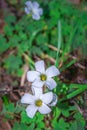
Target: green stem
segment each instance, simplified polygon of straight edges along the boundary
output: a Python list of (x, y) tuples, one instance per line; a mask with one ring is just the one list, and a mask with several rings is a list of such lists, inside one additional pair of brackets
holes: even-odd
[(73, 91), (73, 92), (69, 94), (65, 97), (59, 100), (59, 102), (63, 102), (74, 97), (83, 92), (86, 90), (87, 90), (87, 85), (86, 84), (82, 85), (76, 84), (72, 84), (71, 83), (70, 88), (77, 88), (77, 89)]
[(58, 62), (59, 58), (58, 60), (60, 50), (61, 44), (61, 21), (58, 21), (58, 31), (59, 29), (58, 34), (58, 43), (57, 50), (57, 54), (56, 59), (55, 66), (58, 67), (58, 64), (59, 60)]
[(83, 87), (76, 90), (70, 94), (69, 93), (66, 97), (66, 99), (70, 99), (83, 92), (87, 89), (87, 86), (84, 86), (84, 89)]
[(34, 66), (34, 62), (33, 61), (27, 54), (23, 53), (23, 55), (28, 62)]

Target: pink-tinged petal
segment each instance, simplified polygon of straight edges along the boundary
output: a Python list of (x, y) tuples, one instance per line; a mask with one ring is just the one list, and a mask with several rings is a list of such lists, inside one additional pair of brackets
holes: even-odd
[(53, 93), (51, 92), (47, 92), (49, 93), (42, 94), (40, 98), (43, 102), (43, 103), (48, 104), (52, 101), (53, 97)]
[(56, 76), (60, 74), (59, 70), (54, 66), (49, 67), (46, 71), (46, 74), (48, 77), (49, 78)]
[(51, 90), (54, 89), (57, 85), (54, 79), (50, 78), (45, 82), (47, 83), (45, 83), (47, 87)]
[(36, 98), (41, 97), (39, 96), (43, 93), (43, 89), (42, 88), (38, 88), (33, 86), (31, 87), (33, 94), (34, 94)]
[(26, 109), (26, 110), (28, 117), (33, 118), (38, 109), (39, 108), (34, 105), (29, 105)]
[(36, 70), (41, 73), (45, 73), (45, 65), (43, 60), (41, 60), (37, 62), (36, 61), (35, 66)]
[(38, 87), (39, 88), (43, 87), (44, 84), (45, 83), (39, 80), (35, 80), (32, 84), (33, 87)]
[(38, 111), (42, 114), (47, 114), (51, 112), (51, 110), (47, 105), (43, 104), (42, 106), (38, 108)]
[(33, 104), (35, 100), (35, 97), (33, 95), (26, 93), (26, 95), (25, 93), (21, 99), (21, 103), (28, 104)]
[(40, 74), (39, 72), (35, 71), (28, 71), (27, 74), (27, 79), (29, 82), (33, 82), (36, 78), (37, 79)]

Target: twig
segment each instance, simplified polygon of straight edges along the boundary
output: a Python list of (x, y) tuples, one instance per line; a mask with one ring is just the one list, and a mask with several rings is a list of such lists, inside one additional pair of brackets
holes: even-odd
[(23, 55), (26, 61), (26, 63), (30, 62), (33, 66), (34, 64), (34, 63), (32, 59), (25, 53), (23, 53)]
[(55, 59), (50, 56), (46, 54), (42, 53), (41, 57), (44, 59), (48, 59), (53, 63), (55, 63)]
[(73, 99), (72, 103), (74, 103), (77, 108), (82, 115), (83, 115), (83, 111), (75, 101)]
[(25, 66), (24, 64), (23, 70), (24, 68), (24, 72), (21, 78), (20, 85), (20, 86), (24, 86), (24, 83), (26, 78), (26, 74), (29, 68), (27, 64)]
[(11, 126), (7, 120), (6, 124), (6, 128), (7, 126), (8, 130), (12, 130)]
[[(76, 57), (71, 55), (72, 54), (67, 55), (69, 54), (65, 53), (65, 56), (67, 56), (72, 59), (74, 60), (77, 59)], [(59, 50), (58, 49), (52, 45), (47, 45), (49, 48), (55, 51)], [(76, 67), (77, 66), (82, 69), (83, 69), (84, 71), (85, 67), (79, 63), (76, 63)], [(60, 50), (60, 54), (61, 53), (64, 51)], [(55, 64), (55, 61), (54, 62)]]

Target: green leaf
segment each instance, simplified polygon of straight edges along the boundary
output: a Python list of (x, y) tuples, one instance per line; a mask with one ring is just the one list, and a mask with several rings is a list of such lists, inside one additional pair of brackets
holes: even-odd
[(20, 37), (19, 39), (18, 35), (14, 34), (9, 40), (9, 45), (10, 43), (11, 48), (16, 47), (17, 47), (20, 41)]
[(66, 96), (67, 99), (71, 99), (72, 98), (85, 91), (86, 89), (87, 91), (87, 85), (77, 85), (81, 87), (79, 88)]
[(9, 24), (14, 23), (16, 22), (16, 18), (15, 15), (10, 14), (5, 17), (5, 22)]
[(43, 119), (44, 121), (44, 115), (43, 115), (38, 112), (36, 113), (37, 119), (37, 121), (38, 123), (42, 121)]
[(37, 128), (41, 129), (44, 128), (45, 128), (45, 124), (42, 120), (42, 123), (41, 121), (37, 124)]
[(59, 122), (55, 122), (54, 129), (55, 130), (59, 130), (57, 129), (62, 130), (67, 130), (67, 129), (69, 126), (70, 125), (66, 122), (65, 122), (63, 118), (60, 118)]
[(7, 111), (10, 112), (14, 112), (15, 111), (15, 107), (13, 103), (9, 103), (6, 107)]
[(15, 113), (19, 113), (25, 110), (25, 107), (17, 104), (15, 108)]
[(85, 121), (81, 114), (79, 112), (75, 114), (74, 117), (77, 121), (78, 125), (82, 125), (80, 126), (85, 127), (86, 122)]
[(9, 105), (9, 99), (7, 95), (3, 95), (5, 96), (2, 96), (2, 98), (4, 105)]
[(76, 121), (72, 122), (72, 123), (69, 129), (70, 130), (85, 130), (85, 129), (80, 122)]
[(22, 123), (26, 123), (30, 124), (32, 122), (30, 118), (28, 117), (25, 111), (22, 111), (21, 114), (21, 121)]
[(20, 124), (17, 122), (15, 122), (15, 123), (12, 130), (29, 130), (28, 127), (27, 125), (26, 127), (26, 125), (22, 123)]
[(77, 122), (75, 121), (76, 122), (72, 122), (71, 127), (70, 126), (69, 130), (77, 130)]
[(14, 30), (13, 26), (10, 25), (6, 25), (4, 28), (5, 35), (6, 35), (10, 38), (12, 35), (13, 37), (13, 30)]
[(4, 114), (5, 117), (9, 119), (13, 119), (14, 118), (14, 114), (13, 114), (15, 111), (15, 107), (13, 103), (10, 103), (5, 105), (4, 104), (3, 109), (1, 114)]
[(35, 126), (35, 123), (32, 123), (29, 127), (28, 129), (30, 130), (34, 130)]
[(5, 66), (10, 72), (17, 71), (20, 67), (22, 64), (22, 59), (18, 56), (10, 55), (9, 57), (4, 60)]
[(24, 52), (28, 52), (29, 50), (29, 45), (28, 44), (29, 40), (24, 41), (26, 42), (22, 41), (20, 45), (19, 43), (17, 47), (18, 51), (18, 53), (21, 57), (22, 56)]
[(10, 44), (6, 43), (6, 38), (5, 40), (4, 36), (0, 35), (0, 54), (1, 54), (6, 51), (9, 47), (9, 45)]
[(61, 113), (61, 109), (58, 108), (60, 107), (56, 107), (54, 110), (54, 115), (53, 113), (54, 119), (55, 120), (57, 120), (59, 117)]
[(25, 111), (22, 111), (21, 114), (21, 122), (24, 123), (30, 124), (36, 121), (36, 117), (35, 117), (32, 119), (28, 117)]
[(69, 117), (69, 113), (70, 115), (69, 110), (69, 109), (65, 110), (62, 110), (62, 112), (63, 116), (68, 117)]

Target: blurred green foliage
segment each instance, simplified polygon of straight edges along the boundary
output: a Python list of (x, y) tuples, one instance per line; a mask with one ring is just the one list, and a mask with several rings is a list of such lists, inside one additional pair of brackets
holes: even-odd
[[(57, 48), (58, 40), (58, 30), (57, 25), (59, 20), (61, 21), (62, 31), (62, 39), (61, 48), (62, 52), (59, 57), (59, 62), (61, 61), (65, 62), (68, 58), (68, 57), (69, 56), (65, 57), (65, 54), (71, 52), (75, 49), (80, 49), (80, 53), (82, 54), (82, 57), (85, 57), (87, 53), (86, 52), (87, 42), (86, 35), (87, 25), (86, 21), (87, 15), (86, 11), (84, 9), (84, 4), (76, 6), (69, 3), (65, 1), (57, 0), (53, 0), (48, 3), (49, 2), (43, 1), (45, 2), (39, 1), (38, 1), (41, 5), (43, 7), (44, 13), (40, 20), (39, 21), (35, 21), (30, 17), (25, 14), (24, 13), (24, 5), (25, 1), (24, 0), (20, 2), (20, 6), (18, 11), (23, 14), (21, 18), (20, 19), (13, 14), (5, 14), (5, 18), (4, 19), (6, 23), (6, 25), (4, 28), (4, 34), (0, 34), (0, 42), (1, 46), (0, 49), (0, 53), (1, 55), (7, 51), (9, 53), (6, 58), (7, 60), (3, 61), (4, 67), (8, 69), (10, 73), (14, 73), (18, 68), (20, 72), (21, 70), (22, 64), (25, 64), (26, 62), (23, 55), (25, 52), (32, 60), (33, 55), (37, 55), (44, 59), (45, 55), (46, 54), (55, 59), (56, 59), (56, 52), (49, 48), (50, 44)], [(14, 63), (15, 68), (14, 66), (13, 68), (11, 64), (8, 64), (11, 63), (11, 57), (16, 63), (16, 58), (18, 63), (19, 64)], [(23, 73), (19, 72), (21, 73), (15, 73), (19, 76)], [(10, 56), (12, 52), (14, 56)], [(63, 63), (63, 68), (65, 67)], [(8, 63), (5, 62), (8, 60)], [(15, 3), (15, 7), (16, 9), (16, 5)], [(43, 56), (42, 54), (43, 52), (44, 54)]]
[[(34, 56), (37, 56), (41, 58), (41, 59), (45, 59), (46, 55), (55, 59), (56, 59), (56, 51), (50, 49), (50, 45), (57, 48), (58, 44), (58, 32), (59, 30), (58, 25), (58, 21), (62, 22), (61, 23), (61, 37), (62, 35), (61, 44), (61, 53), (59, 53), (58, 58), (58, 63), (62, 62), (62, 64), (61, 71), (69, 67), (74, 63), (77, 62), (74, 60), (68, 61), (69, 55), (72, 52), (77, 49), (79, 49), (82, 57), (79, 58), (85, 58), (87, 55), (87, 40), (86, 36), (87, 30), (87, 12), (85, 9), (85, 4), (83, 3), (79, 5), (76, 6), (66, 1), (57, 0), (45, 1), (47, 0), (42, 1), (38, 0), (38, 1), (41, 5), (44, 11), (43, 15), (39, 21), (35, 21), (30, 17), (24, 13), (24, 6), (25, 0), (21, 0), (20, 5), (20, 7), (17, 0), (7, 0), (7, 2), (12, 5), (11, 6), (15, 7), (16, 13), (16, 15), (12, 13), (5, 12), (4, 19), (6, 24), (4, 27), (4, 33), (0, 35), (0, 55), (3, 56), (2, 61), (0, 64), (10, 75), (15, 75), (21, 77), (23, 73), (22, 66), (23, 68), (24, 64), (28, 63), (30, 68), (33, 68), (34, 62), (33, 64), (34, 58)], [(85, 122), (83, 118), (79, 112), (78, 112), (76, 107), (71, 105), (70, 107), (68, 103), (62, 103), (60, 101), (53, 111), (52, 117), (47, 120), (45, 120), (45, 116), (42, 115), (38, 113), (37, 114), (33, 119), (28, 118), (25, 111), (20, 107), (15, 108), (14, 104), (9, 104), (4, 106), (2, 113), (5, 114), (6, 118), (14, 119), (15, 115), (10, 113), (16, 113), (17, 115), (19, 112), (21, 117), (20, 124), (16, 121), (13, 127), (13, 130), (50, 130), (49, 128), (46, 128), (46, 123), (50, 123), (51, 127), (55, 130), (85, 130), (84, 125), (85, 127)], [(58, 82), (58, 86), (56, 92), (59, 97), (64, 97), (68, 94), (74, 90), (75, 90), (74, 86), (71, 88), (65, 84), (59, 83), (59, 80)], [(50, 62), (48, 60), (48, 66)]]

